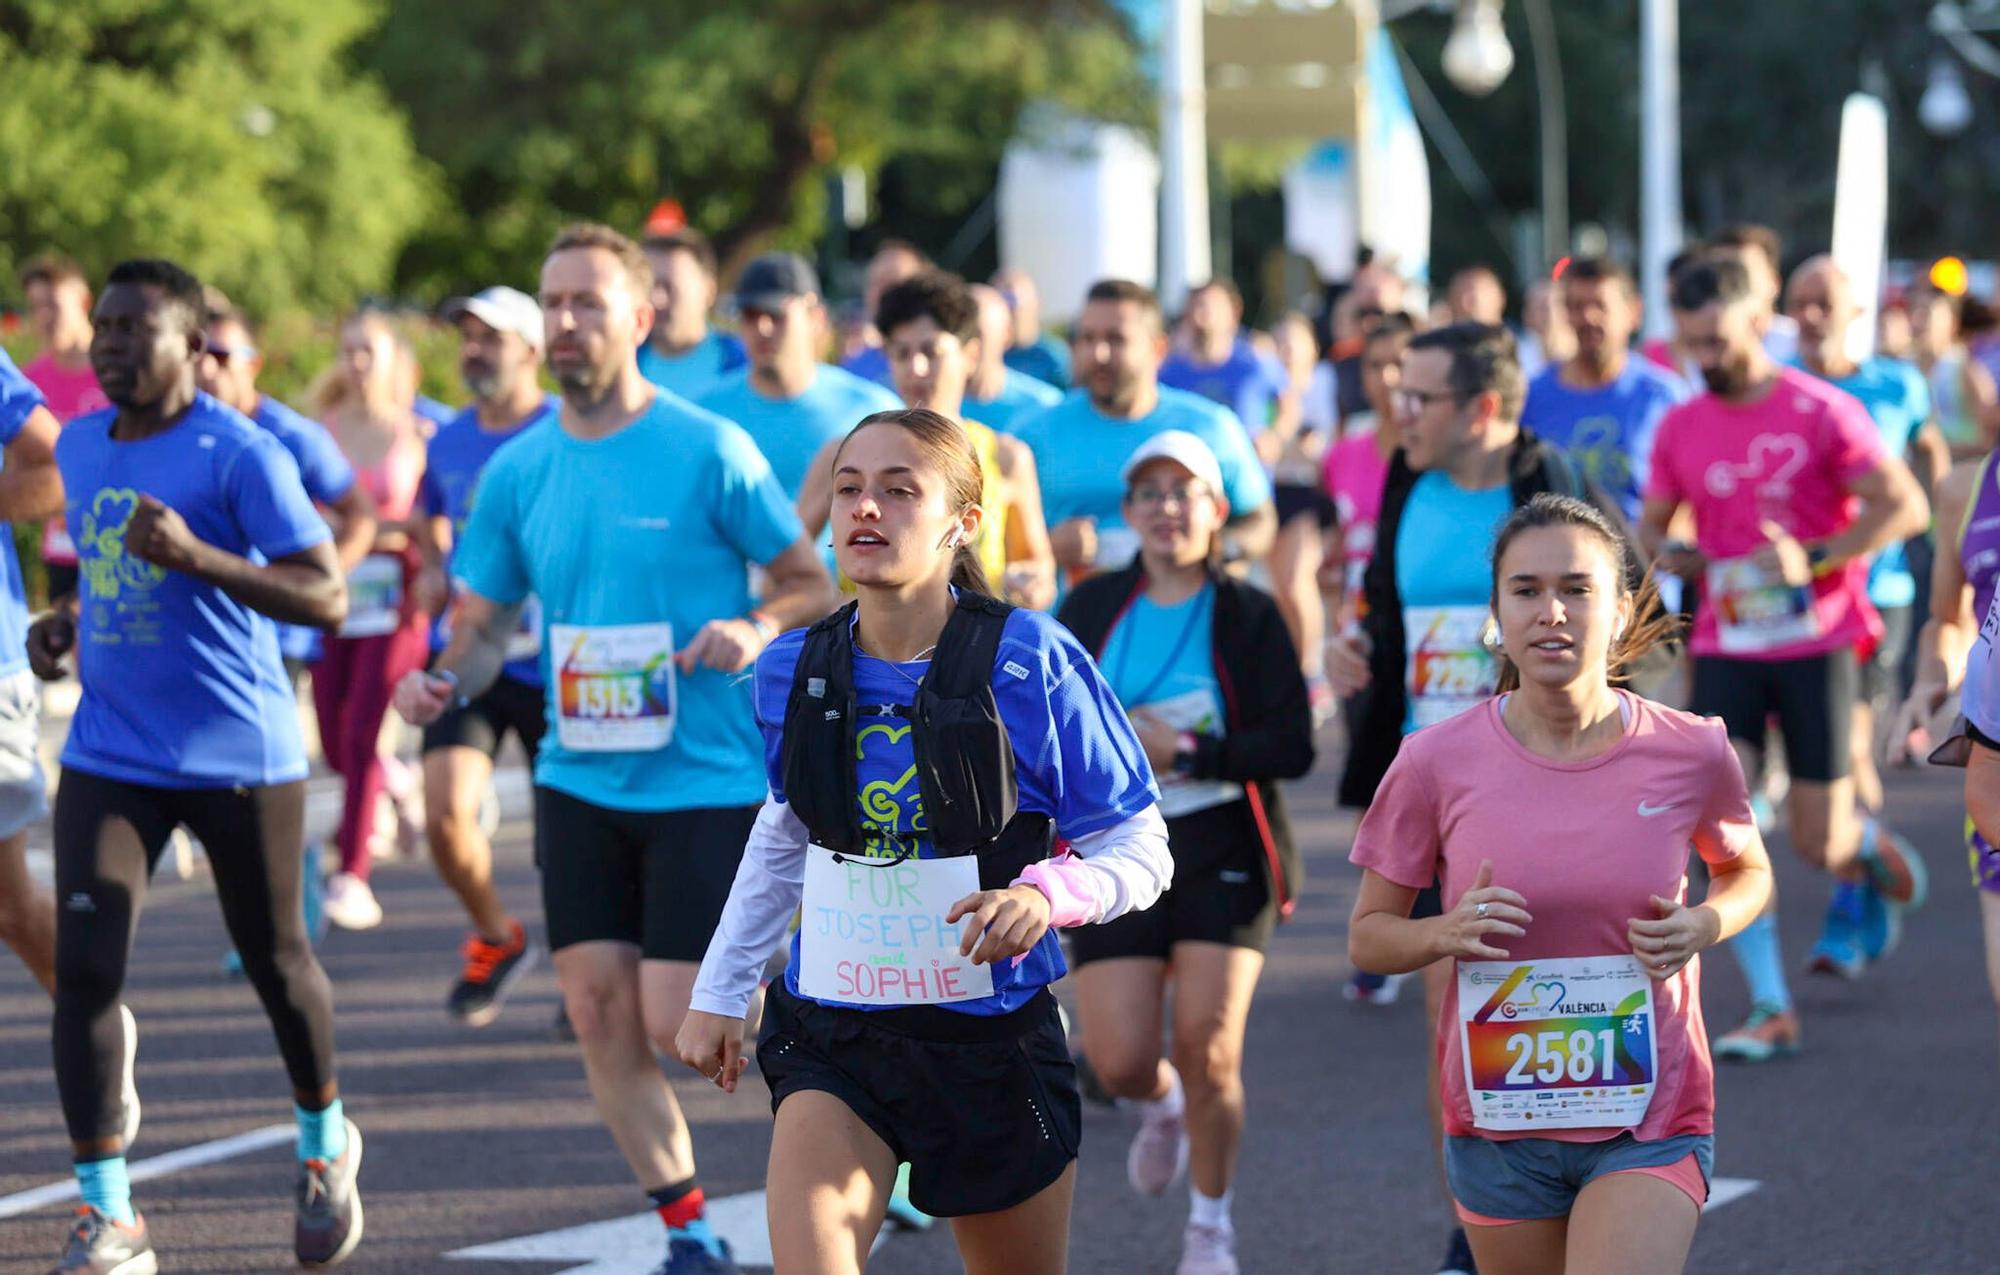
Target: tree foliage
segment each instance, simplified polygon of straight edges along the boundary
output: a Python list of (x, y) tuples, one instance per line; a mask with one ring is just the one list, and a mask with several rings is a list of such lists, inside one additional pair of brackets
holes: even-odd
[(4, 0), (0, 5), (0, 244), (0, 266), (9, 278), (24, 256), (55, 248), (76, 256), (94, 276), (119, 259), (142, 254), (170, 256), (259, 310), (338, 305), (386, 283), (400, 245), (432, 207), (435, 177), (415, 152), (401, 115), (376, 84), (352, 73), (344, 52), (380, 15), (372, 0), (178, 0)]

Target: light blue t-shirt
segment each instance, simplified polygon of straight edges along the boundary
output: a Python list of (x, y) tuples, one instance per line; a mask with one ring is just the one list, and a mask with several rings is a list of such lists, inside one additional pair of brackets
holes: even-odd
[(1271, 424), (1278, 399), (1288, 387), (1287, 376), (1275, 360), (1258, 352), (1248, 339), (1239, 337), (1226, 360), (1218, 364), (1202, 364), (1184, 350), (1171, 353), (1160, 368), (1159, 383), (1203, 396), (1232, 410), (1250, 429), (1260, 431)]
[(1539, 438), (1566, 454), (1587, 479), (1617, 501), (1627, 518), (1636, 520), (1640, 514), (1655, 435), (1662, 416), (1687, 395), (1684, 384), (1646, 359), (1634, 355), (1627, 358), (1622, 371), (1610, 384), (1594, 389), (1579, 389), (1563, 384), (1559, 366), (1551, 366), (1531, 380), (1520, 423)]
[[(1197, 694), (1209, 695), (1219, 710), (1221, 699), (1213, 661), (1214, 585), (1209, 584), (1187, 599), (1164, 607), (1140, 594), (1113, 626), (1104, 644), (1100, 666), (1122, 705), (1131, 709)], [(1223, 733), (1219, 714), (1213, 722), (1185, 728), (1209, 734)]]
[[(1859, 365), (1853, 374), (1829, 382), (1861, 402), (1876, 425), (1888, 456), (1905, 459), (1913, 437), (1930, 415), (1930, 391), (1923, 373), (1910, 362), (1877, 356)], [(1916, 580), (1910, 569), (1904, 542), (1897, 540), (1881, 552), (1871, 564), (1868, 580), (1870, 602), (1878, 607), (1906, 607), (1914, 605), (1917, 593)]]
[[(27, 668), (25, 638), (28, 621), (24, 583), (9, 522), (0, 522), (0, 567), (0, 677), (11, 676)], [(0, 349), (0, 449), (12, 444), (35, 409), (46, 406), (44, 396), (17, 367), (4, 349)]]
[[(608, 683), (624, 683), (615, 666), (581, 667), (575, 662), (582, 637), (594, 648), (635, 635), (634, 626), (671, 625), (671, 646), (682, 650), (708, 621), (745, 615), (753, 604), (747, 566), (768, 563), (803, 535), (792, 505), (746, 433), (731, 423), (662, 392), (646, 414), (608, 438), (576, 439), (557, 422), (528, 430), (497, 451), (484, 470), (453, 568), (472, 592), (507, 606), (538, 596), (544, 620), (541, 660), (550, 724), (536, 762), (536, 782), (598, 806), (638, 812), (754, 805), (764, 794), (764, 773), (747, 680), (705, 667), (673, 675), (658, 651), (626, 655), (645, 660), (646, 711), (657, 726), (656, 703), (670, 707), (671, 734), (664, 746), (601, 750), (607, 719), (627, 715), (600, 694)], [(573, 747), (571, 733), (594, 736), (593, 743)], [(557, 625), (571, 644), (556, 650)]]
[(711, 328), (700, 342), (678, 356), (663, 355), (649, 343), (640, 345), (637, 357), (639, 372), (656, 385), (693, 402), (718, 385), (730, 374), (746, 366), (746, 353), (741, 341), (733, 334)]
[(1142, 419), (1130, 420), (1105, 416), (1094, 407), (1086, 390), (1073, 390), (1056, 405), (1020, 420), (1012, 433), (1033, 451), (1040, 477), (1046, 517), (1051, 527), (1072, 517), (1095, 517), (1101, 535), (1106, 528), (1123, 529), (1121, 466), (1148, 439), (1164, 430), (1179, 429), (1201, 437), (1216, 455), (1232, 517), (1243, 515), (1271, 502), (1270, 482), (1251, 448), (1246, 431), (1232, 411), (1196, 395), (1162, 386), (1156, 407)]
[(1065, 392), (1070, 386), (1072, 360), (1069, 346), (1053, 336), (1045, 332), (1029, 345), (1012, 347), (1002, 356), (1006, 366)]
[(1025, 417), (1056, 404), (1063, 396), (1060, 390), (1010, 369), (1006, 373), (1000, 392), (991, 399), (977, 399), (968, 392), (962, 403), (963, 415), (999, 432), (1012, 434), (1015, 424)]
[[(355, 472), (326, 427), (269, 396), (262, 396), (251, 419), (279, 439), (297, 463), (306, 492), (317, 505), (330, 506), (345, 496), (356, 480)], [(278, 627), (281, 654), (287, 658), (309, 662), (317, 660), (323, 648), (323, 633), (313, 627), (280, 623)]]
[(189, 410), (167, 431), (145, 439), (115, 442), (110, 435), (118, 410), (108, 408), (73, 420), (60, 434), (55, 453), (66, 492), (66, 517), (79, 551), (78, 671), (83, 691), (61, 759), (63, 766), (134, 784), (176, 789), (277, 784), (305, 778), (307, 768), (292, 689), (280, 659), (275, 622), (212, 585), (125, 555), (123, 534), (143, 492), (178, 512), (195, 537), (232, 554), (275, 561), (330, 540), (331, 533), (302, 484), (297, 464), (276, 436), (205, 394), (198, 394)]
[(843, 437), (864, 417), (876, 412), (901, 408), (903, 403), (888, 390), (833, 366), (818, 366), (813, 382), (797, 397), (782, 400), (767, 397), (752, 386), (748, 369), (732, 375), (701, 398), (698, 405), (741, 426), (768, 460), (784, 492), (795, 500), (812, 460), (827, 442)]
[[(1075, 838), (1104, 830), (1156, 804), (1158, 795), (1144, 750), (1096, 664), (1066, 628), (1041, 613), (1018, 608), (1009, 617), (996, 653), (992, 690), (1014, 754), (1020, 812), (1048, 814), (1061, 837)], [(870, 800), (857, 796), (863, 827), (908, 837), (927, 829), (907, 722), (886, 715), (857, 731), (857, 781)], [(781, 634), (759, 659), (755, 672), (757, 719), (764, 736), (765, 775), (774, 798), (784, 800), (782, 750), (785, 709), (807, 630)], [(990, 997), (940, 1005), (947, 1010), (983, 1016), (1009, 1013), (1067, 972), (1060, 945), (1053, 930), (1018, 965), (1004, 960), (991, 966), (995, 991)], [(895, 664), (856, 651), (853, 670), (857, 702), (905, 706), (930, 661)], [(794, 934), (786, 976), (788, 990), (798, 996), (799, 938)], [(918, 858), (936, 857), (932, 843), (918, 839)], [(852, 1005), (844, 1007), (867, 1010), (881, 1006)]]
[[(1403, 607), (1489, 608), (1493, 591), (1491, 553), (1495, 532), (1512, 510), (1511, 490), (1506, 483), (1475, 492), (1460, 488), (1445, 472), (1434, 470), (1421, 473), (1409, 494), (1397, 528), (1395, 569), (1398, 598)], [(1405, 734), (1416, 728), (1414, 703), (1406, 711)]]

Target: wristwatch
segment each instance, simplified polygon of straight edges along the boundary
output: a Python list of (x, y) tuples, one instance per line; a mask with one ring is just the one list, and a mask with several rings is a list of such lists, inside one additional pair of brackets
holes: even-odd
[(753, 610), (743, 617), (758, 633), (761, 640), (767, 644), (779, 634), (779, 629), (776, 623), (760, 610)]

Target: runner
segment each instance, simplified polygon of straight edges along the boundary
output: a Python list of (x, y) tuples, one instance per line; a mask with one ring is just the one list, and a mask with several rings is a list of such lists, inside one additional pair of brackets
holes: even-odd
[(1067, 391), (1071, 384), (1071, 349), (1056, 334), (1042, 330), (1040, 292), (1032, 276), (1024, 270), (1008, 267), (997, 272), (990, 281), (1009, 307), (1012, 319), (1011, 341), (1003, 357), (1006, 366), (1061, 391)]
[[(1395, 394), (1400, 452), (1390, 460), (1372, 560), (1364, 577), (1361, 623), (1329, 644), (1328, 676), (1343, 697), (1365, 693), (1351, 731), (1349, 754), (1339, 787), (1342, 806), (1370, 808), (1382, 779), (1409, 734), (1487, 701), (1498, 673), (1484, 635), (1491, 606), (1491, 580), (1479, 555), (1465, 552), (1468, 536), (1479, 540), (1538, 493), (1587, 493), (1617, 520), (1615, 506), (1587, 483), (1561, 454), (1522, 429), (1517, 421), (1526, 390), (1510, 333), (1499, 327), (1458, 323), (1410, 339)], [(1425, 1011), (1435, 1019), (1449, 986), (1449, 967), (1435, 963), (1424, 971)], [(1454, 1230), (1442, 1270), (1470, 1269), (1464, 1233)], [(1414, 915), (1420, 919), (1438, 915), (1442, 904), (1434, 887), (1418, 894)], [(1355, 997), (1366, 1000), (1386, 990), (1357, 986)], [(1403, 973), (1362, 967), (1365, 973)]]
[[(1863, 970), (1866, 950), (1886, 951), (1900, 912), (1923, 902), (1924, 868), (1914, 852), (1856, 807), (1850, 745), (1857, 677), (1856, 646), (1881, 632), (1866, 596), (1866, 559), (1925, 526), (1927, 506), (1906, 466), (1884, 453), (1878, 433), (1860, 403), (1803, 372), (1775, 364), (1765, 350), (1763, 300), (1740, 263), (1723, 261), (1692, 264), (1675, 279), (1672, 296), (1684, 342), (1699, 359), (1708, 391), (1669, 412), (1656, 438), (1641, 530), (1645, 551), (1677, 575), (1706, 583), (1692, 635), (1694, 709), (1724, 719), (1749, 779), (1756, 776), (1770, 716), (1777, 716), (1791, 778), (1787, 805), (1792, 843), (1802, 857), (1837, 881), (1815, 960), (1852, 978)], [(1754, 923), (1731, 945), (1750, 983), (1753, 1011), (1743, 1027), (1716, 1041), (1716, 1055), (1760, 1062), (1800, 1046), (1773, 910)], [(1672, 518), (1685, 504), (1693, 511), (1698, 545), (1662, 552)]]
[[(1789, 364), (1797, 358), (1798, 335), (1796, 323), (1779, 309), (1784, 281), (1782, 270), (1782, 241), (1775, 231), (1763, 225), (1744, 223), (1726, 227), (1699, 245), (1696, 260), (1711, 262), (1732, 261), (1741, 265), (1749, 275), (1752, 292), (1764, 312), (1767, 327), (1763, 339), (1767, 355), (1778, 364)], [(1700, 372), (1699, 351), (1689, 351), (1696, 364), (1694, 371)]]
[(726, 378), (697, 401), (702, 407), (742, 426), (765, 455), (785, 494), (796, 500), (814, 456), (865, 414), (895, 407), (898, 400), (887, 390), (849, 372), (818, 362), (827, 331), (818, 277), (802, 258), (786, 253), (769, 253), (750, 261), (737, 280), (735, 299), (750, 365)]
[(1446, 296), (1453, 323), (1473, 323), (1495, 326), (1504, 325), (1507, 297), (1506, 290), (1499, 277), (1491, 268), (1483, 265), (1475, 265), (1461, 270), (1452, 276), (1447, 285)]
[[(669, 1048), (764, 788), (746, 687), (735, 677), (778, 630), (822, 616), (835, 597), (768, 465), (741, 429), (654, 387), (637, 372), (636, 349), (653, 322), (649, 265), (636, 244), (604, 226), (577, 225), (557, 235), (542, 269), (541, 287), (549, 366), (564, 394), (558, 417), (497, 451), (486, 467), (452, 568), (465, 583), (448, 648), (429, 673), (410, 673), (396, 689), (397, 710), (424, 726), (486, 694), (502, 672), (528, 596), (540, 599), (549, 733), (537, 756), (536, 850), (554, 964), (600, 1116), (667, 1227), (667, 1255), (654, 1275), (734, 1272), (726, 1247), (708, 1228), (687, 1127), (652, 1051)], [(748, 569), (761, 563), (768, 590), (761, 604), (750, 593)]]
[(890, 373), (884, 343), (886, 338), (877, 321), (880, 299), (887, 290), (922, 272), (935, 268), (924, 253), (906, 240), (891, 238), (882, 243), (871, 258), (864, 275), (862, 348), (842, 360), (840, 367), (851, 374), (885, 387), (890, 386)]
[(1010, 433), (1018, 420), (1061, 400), (1062, 390), (1008, 366), (1004, 359), (1014, 320), (1003, 295), (997, 289), (984, 285), (970, 285), (971, 294), (978, 307), (979, 358), (968, 382), (966, 394), (967, 411), (982, 423), (1002, 433)]
[(1519, 336), (1520, 354), (1524, 372), (1531, 382), (1550, 366), (1567, 363), (1575, 354), (1576, 338), (1557, 294), (1557, 282), (1541, 277), (1530, 284), (1524, 295), (1522, 331)]
[(1283, 368), (1254, 346), (1242, 325), (1244, 301), (1234, 282), (1217, 276), (1189, 290), (1182, 319), (1190, 344), (1170, 353), (1157, 372), (1160, 385), (1200, 395), (1231, 410), (1254, 436), (1269, 427), (1281, 401), (1292, 390)]
[[(1020, 441), (963, 416), (972, 369), (986, 359), (973, 292), (958, 276), (928, 271), (891, 288), (881, 297), (876, 311), (896, 388), (908, 407), (926, 409), (961, 422), (980, 457), (984, 483), (981, 505), (988, 514), (973, 545), (987, 579), (998, 587), (1007, 600), (1036, 609), (1047, 609), (1056, 598), (1055, 565), (1043, 516), (1034, 456)], [(815, 459), (799, 495), (801, 517), (809, 537), (817, 539), (827, 524), (833, 498), (834, 463), (844, 438), (828, 444)]]
[(384, 313), (363, 309), (342, 324), (339, 362), (321, 385), (316, 408), (376, 506), (377, 521), (374, 545), (348, 576), (350, 604), (346, 622), (325, 640), (321, 656), (312, 666), (312, 686), (324, 759), (345, 781), (336, 845), (340, 866), (326, 881), (323, 905), (328, 921), (347, 930), (366, 930), (381, 924), (382, 910), (368, 882), (375, 851), (378, 805), (386, 793), (396, 814), (395, 846), (412, 851), (421, 826), (408, 807), (419, 792), (398, 761), (393, 781), (381, 742), (383, 724), (397, 681), (425, 664), (430, 620), (411, 589), (420, 561), (411, 533), (421, 520), (414, 507), (424, 468), (424, 430), (398, 380), (407, 355)]
[[(474, 929), (463, 942), (464, 969), (447, 996), (447, 1011), (470, 1027), (484, 1027), (496, 1018), (510, 989), (541, 957), (518, 918), (508, 913), (494, 886), (491, 847), (481, 823), (481, 806), (492, 786), (495, 761), (510, 732), (518, 738), (532, 768), (545, 727), (543, 683), (539, 659), (541, 627), (537, 606), (524, 605), (520, 630), (508, 641), (508, 659), (489, 690), (425, 727), (422, 747), (427, 841), (439, 876), (457, 897)], [(551, 419), (560, 403), (541, 389), (538, 378), (545, 333), (536, 301), (512, 288), (496, 286), (447, 304), (444, 311), (461, 335), (460, 373), (475, 400), (429, 442), (415, 539), (425, 564), (414, 585), (421, 610), (445, 619), (433, 629), (432, 652), (441, 652), (448, 638), (451, 608), (450, 555), (463, 533), (479, 475), (501, 446)]]
[(1378, 522), (1390, 461), (1400, 446), (1395, 397), (1401, 382), (1401, 361), (1415, 330), (1409, 316), (1400, 313), (1383, 317), (1366, 338), (1361, 358), (1363, 392), (1369, 409), (1346, 416), (1338, 439), (1327, 451), (1323, 468), (1324, 485), (1334, 500), (1340, 544), (1340, 577), (1333, 610), (1343, 631), (1358, 623), (1362, 610), (1364, 574), (1375, 550)]
[(1137, 551), (1137, 536), (1122, 522), (1122, 485), (1117, 477), (1124, 462), (1145, 440), (1167, 429), (1181, 429), (1199, 436), (1217, 456), (1233, 520), (1223, 533), (1225, 558), (1232, 562), (1264, 557), (1275, 539), (1276, 525), (1269, 485), (1242, 424), (1231, 411), (1198, 396), (1158, 384), (1158, 372), (1167, 351), (1166, 327), (1157, 297), (1141, 284), (1105, 279), (1091, 286), (1076, 329), (1073, 364), (1078, 384), (1060, 403), (1020, 422), (1016, 434), (1035, 453), (1056, 558), (1072, 585), (1092, 572), (1128, 566)]
[[(1664, 615), (1647, 624), (1628, 581), (1629, 547), (1609, 520), (1581, 500), (1543, 494), (1509, 517), (1495, 541), (1489, 593), (1510, 692), (1410, 738), (1357, 831), (1351, 859), (1365, 870), (1349, 931), (1354, 962), (1383, 972), (1455, 967), (1435, 1026), (1449, 1188), (1483, 1275), (1673, 1274), (1683, 1270), (1713, 1170), (1713, 1072), (1701, 1010), (1699, 952), (1749, 923), (1770, 896), (1771, 872), (1727, 738), (1716, 723), (1657, 705), (1611, 685), (1623, 661), (1672, 629)], [(1686, 905), (1689, 844), (1709, 868), (1704, 902)], [(1414, 920), (1412, 905), (1433, 880), (1442, 880), (1448, 912)], [(1557, 987), (1553, 1005), (1526, 993)]]
[(718, 291), (716, 254), (708, 238), (690, 227), (669, 234), (648, 236), (642, 244), (653, 273), (654, 326), (639, 354), (640, 372), (657, 385), (693, 402), (747, 363), (743, 342), (732, 334), (710, 326)]
[[(1088, 655), (1053, 619), (986, 598), (976, 555), (982, 479), (969, 439), (950, 418), (920, 409), (873, 415), (856, 427), (840, 454), (834, 513), (839, 566), (860, 588), (858, 601), (806, 631), (787, 633), (758, 664), (755, 690), (769, 789), (678, 1039), (678, 1057), (729, 1091), (743, 1072), (743, 1019), (767, 957), (803, 899), (805, 917), (783, 980), (770, 988), (771, 1029), (757, 1053), (777, 1114), (766, 1187), (777, 1271), (859, 1272), (882, 1222), (898, 1160), (911, 1163), (911, 1199), (925, 1212), (950, 1218), (967, 1275), (1051, 1275), (1063, 1271), (1081, 1117), (1076, 1080), (1049, 985), (1065, 971), (1053, 929), (1105, 921), (1154, 903), (1173, 870), (1146, 755)], [(898, 945), (890, 928), (932, 954)], [(1059, 838), (1071, 853), (1049, 858)]]
[(1914, 356), (1928, 383), (1933, 419), (1945, 436), (1954, 462), (1980, 459), (2000, 440), (2000, 396), (1993, 373), (1980, 361), (1969, 356), (1960, 338), (1960, 300), (1925, 283), (1912, 287), (1908, 298), (1914, 335)]
[(271, 1023), (293, 1089), (299, 1128), (294, 1251), (302, 1265), (340, 1263), (362, 1238), (363, 1216), (355, 1184), (363, 1141), (343, 1110), (334, 1076), (331, 991), (304, 929), (301, 872), (306, 759), (271, 620), (335, 627), (346, 615), (346, 594), (327, 528), (301, 485), (296, 465), (275, 437), (195, 388), (205, 309), (200, 283), (171, 262), (138, 259), (112, 269), (95, 313), (91, 364), (116, 408), (87, 415), (67, 428), (56, 448), (89, 604), (68, 600), (31, 625), (26, 646), (35, 673), (48, 680), (62, 675), (61, 658), (74, 649), (83, 690), (65, 747), (54, 822), (58, 922), (54, 1060), (83, 1206), (53, 1275), (153, 1272), (157, 1267), (146, 1226), (132, 1208), (117, 1092), (124, 1033), (117, 1010), (145, 885), (173, 829), (184, 825), (206, 848), (225, 922)]
[[(1234, 1275), (1238, 1270), (1229, 1201), (1246, 1117), (1241, 1065), (1248, 1012), (1271, 931), (1292, 909), (1302, 874), (1277, 781), (1306, 775), (1313, 761), (1312, 721), (1289, 632), (1272, 596), (1219, 572), (1216, 538), (1227, 514), (1219, 468), (1207, 446), (1190, 434), (1167, 430), (1143, 444), (1125, 464), (1127, 520), (1142, 535), (1139, 559), (1121, 573), (1095, 577), (1071, 592), (1058, 618), (1099, 661), (1160, 779), (1161, 805), (1175, 862), (1173, 887), (1150, 910), (1076, 932), (1072, 939), (1081, 1024), (1096, 1072), (1113, 1094), (1138, 1103), (1143, 1117), (1128, 1154), (1128, 1179), (1143, 1194), (1160, 1195), (1186, 1170), (1192, 1194), (1178, 1275)], [(1162, 1045), (1162, 1021), (1169, 981), (1173, 985), (1170, 1050)]]
[(1370, 409), (1361, 378), (1362, 348), (1369, 334), (1388, 315), (1409, 314), (1407, 288), (1402, 278), (1386, 265), (1368, 264), (1357, 269), (1349, 285), (1333, 307), (1328, 359), (1335, 364), (1337, 407), (1344, 418)]
[[(92, 300), (89, 282), (76, 262), (60, 256), (46, 256), (30, 262), (18, 275), (41, 352), (20, 370), (40, 392), (59, 425), (109, 405), (88, 363), (92, 331), (90, 313)], [(44, 522), (41, 551), (51, 600), (76, 593), (76, 547), (60, 514)]]
[(1321, 360), (1309, 318), (1290, 312), (1273, 327), (1273, 344), (1286, 387), (1267, 426), (1252, 441), (1272, 480), (1279, 529), (1269, 562), (1272, 589), (1300, 657), (1315, 725), (1332, 717), (1339, 706), (1323, 670), (1327, 601), (1321, 578), (1337, 523), (1336, 506), (1322, 479), (1324, 456), (1335, 431), (1333, 368)]

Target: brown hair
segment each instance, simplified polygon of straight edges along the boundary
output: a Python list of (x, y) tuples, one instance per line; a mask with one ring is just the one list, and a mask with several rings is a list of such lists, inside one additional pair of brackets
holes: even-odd
[(28, 262), (19, 272), (18, 281), (24, 291), (33, 284), (40, 283), (53, 287), (65, 283), (74, 283), (89, 291), (89, 281), (81, 267), (72, 259), (64, 255), (50, 253), (41, 255)]
[(1441, 350), (1452, 359), (1447, 382), (1461, 405), (1489, 391), (1498, 397), (1500, 419), (1517, 423), (1525, 400), (1527, 384), (1519, 361), (1517, 341), (1505, 326), (1462, 321), (1415, 335), (1408, 344), (1407, 351)]
[(653, 281), (651, 266), (642, 249), (630, 238), (610, 226), (599, 223), (582, 222), (570, 224), (559, 231), (545, 255), (545, 259), (563, 251), (575, 249), (600, 249), (610, 253), (619, 260), (640, 298), (650, 297)]
[[(969, 434), (959, 422), (926, 408), (884, 410), (865, 417), (851, 429), (834, 456), (835, 466), (846, 444), (862, 429), (875, 425), (895, 425), (906, 432), (923, 455), (924, 461), (943, 475), (947, 484), (947, 498), (955, 513), (983, 503), (984, 469)], [(972, 542), (961, 540), (954, 553), (949, 582), (957, 588), (989, 596), (994, 595)]]
[(1131, 303), (1138, 306), (1151, 317), (1157, 331), (1165, 331), (1164, 311), (1157, 294), (1151, 289), (1130, 280), (1111, 278), (1100, 280), (1092, 284), (1086, 294), (1085, 302)]
[(711, 241), (700, 231), (691, 227), (684, 227), (671, 233), (647, 235), (640, 245), (644, 251), (665, 253), (679, 251), (689, 254), (711, 281), (718, 275), (718, 258)]
[[(1609, 680), (1615, 684), (1629, 680), (1631, 666), (1653, 649), (1679, 636), (1682, 618), (1663, 607), (1651, 572), (1640, 568), (1631, 544), (1603, 513), (1590, 503), (1576, 498), (1543, 492), (1514, 510), (1497, 531), (1492, 556), (1492, 606), (1498, 615), (1501, 561), (1513, 541), (1523, 532), (1544, 528), (1577, 528), (1597, 537), (1611, 557), (1621, 595), (1633, 598), (1633, 618), (1613, 640), (1608, 654)], [(1504, 693), (1520, 687), (1519, 671), (1496, 644), (1496, 660), (1499, 667), (1498, 691)]]
[(364, 306), (345, 316), (335, 329), (337, 339), (352, 326), (383, 332), (389, 336), (392, 348), (393, 398), (389, 403), (368, 404), (361, 402), (361, 391), (350, 382), (344, 373), (339, 358), (310, 383), (305, 395), (314, 419), (328, 420), (351, 406), (358, 406), (365, 410), (412, 410), (418, 379), (413, 348), (398, 329), (391, 315), (380, 307)]

